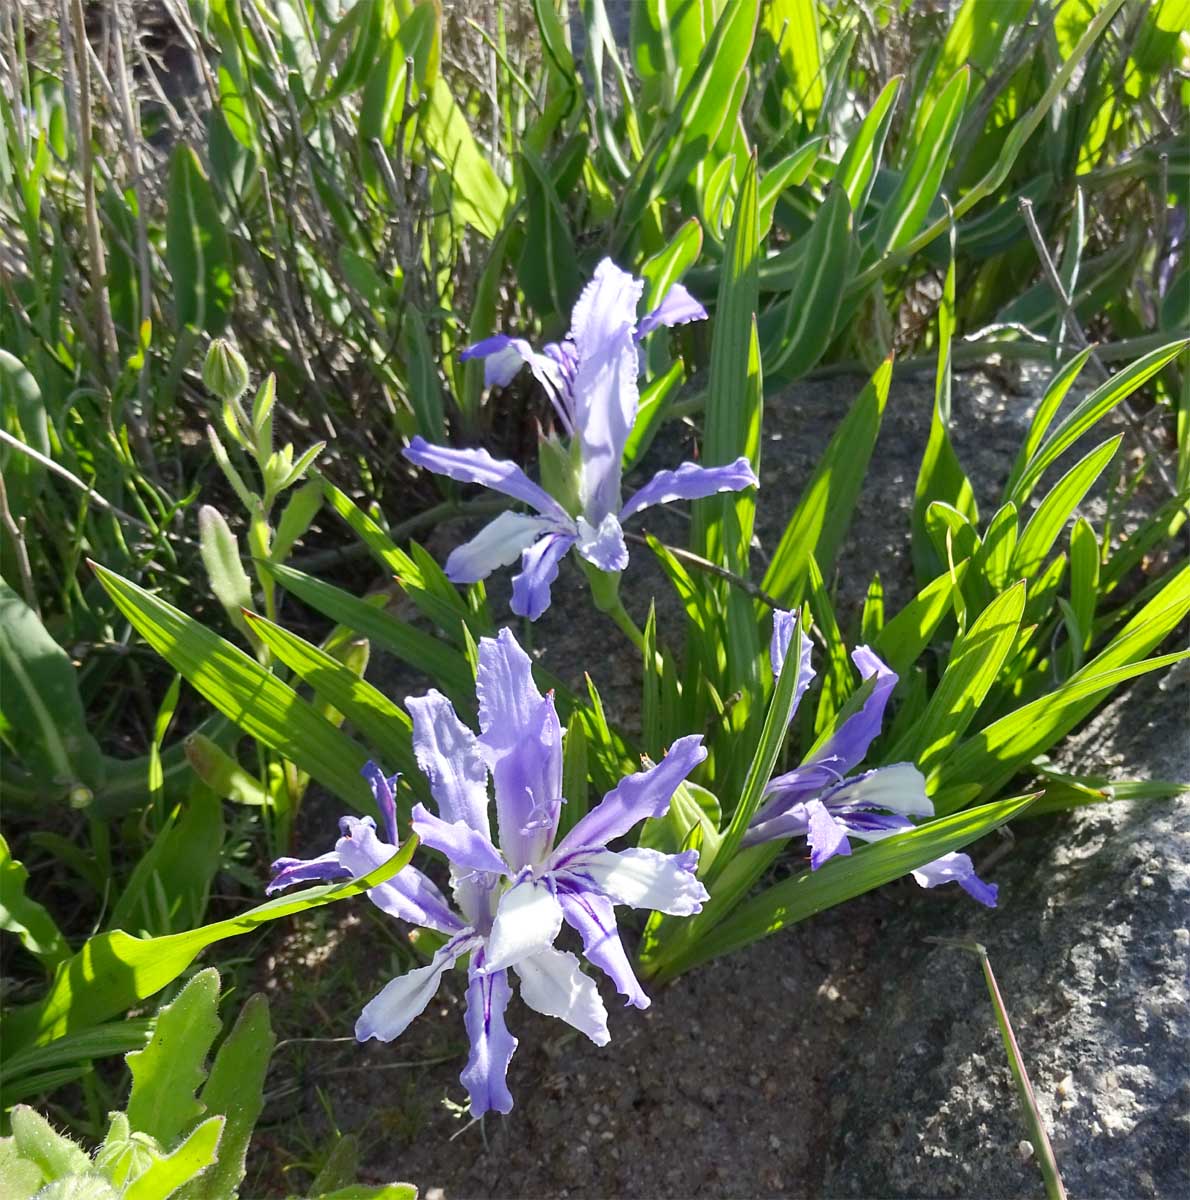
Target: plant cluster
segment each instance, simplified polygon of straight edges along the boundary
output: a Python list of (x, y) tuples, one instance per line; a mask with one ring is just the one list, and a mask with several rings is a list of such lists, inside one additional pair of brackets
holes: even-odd
[[(682, 973), (907, 874), (927, 889), (952, 882), (985, 906), (1007, 901), (964, 849), (1005, 823), (1107, 798), (1103, 780), (1057, 773), (1044, 756), (1121, 685), (1185, 657), (1162, 649), (1190, 611), (1190, 568), (1168, 557), (1190, 501), (1190, 269), (1185, 262), (1187, 45), (1180, 0), (959, 4), (948, 24), (905, 5), (743, 0), (632, 4), (630, 29), (616, 37), (603, 1), (527, 0), (478, 17), (437, 0), (202, 0), (165, 4), (159, 31), (112, 7), (65, 0), (58, 16), (24, 3), (0, 13), (0, 739), (7, 842), (0, 838), (0, 925), (24, 947), (4, 993), (2, 1101), (12, 1123), (0, 1160), (28, 1195), (224, 1196), (238, 1188), (272, 1041), (264, 1004), (250, 999), (198, 1092), (216, 1032), (217, 974), (190, 969), (207, 948), (352, 896), (412, 928), (411, 963), (362, 1009), (356, 1037), (393, 1041), (426, 1007), (451, 967), (464, 968), (469, 1056), (461, 1077), (474, 1116), (510, 1110), (511, 995), (604, 1044), (616, 1026), (562, 931), (633, 1006)], [(934, 373), (934, 401), (907, 530), (916, 594), (895, 612), (875, 571), (855, 630), (838, 613), (838, 565), (901, 362)], [(987, 359), (1039, 362), (1049, 380), (992, 510), (983, 512), (954, 446), (953, 373)], [(640, 725), (618, 727), (591, 677), (576, 691), (526, 651), (572, 550), (597, 623), (641, 665)], [(765, 488), (764, 398), (817, 370), (866, 378), (793, 504)], [(311, 859), (291, 855), (303, 799), (314, 784), (346, 810), (334, 848)], [(666, 422), (694, 425), (699, 452), (624, 493)], [(650, 556), (674, 591), (681, 620), (668, 626), (620, 585)], [(1124, 531), (1079, 507), (1094, 488), (1156, 500)], [(690, 505), (685, 546), (632, 531), (632, 517), (666, 503)], [(391, 697), (366, 678), (374, 651), (397, 658), (426, 685)], [(92, 1156), (20, 1103), (59, 1092)], [(101, 1060), (125, 1051), (133, 1081), (126, 1111), (101, 1122), (119, 1087)], [(312, 1186), (326, 1196), (405, 1195), (350, 1185), (342, 1163)], [(613, 907), (643, 909), (634, 964)], [(758, 546), (757, 506), (779, 506), (783, 535)], [(441, 524), (453, 546), (441, 564), (415, 537)], [(514, 566), (509, 617), (484, 581)], [(128, 1015), (190, 976), (156, 1018)], [(271, 890), (313, 884), (250, 907), (271, 858)], [(393, 582), (361, 597), (359, 562)], [(220, 1089), (243, 1073), (255, 1080), (233, 1106)], [(467, 541), (448, 522), (489, 518)]]

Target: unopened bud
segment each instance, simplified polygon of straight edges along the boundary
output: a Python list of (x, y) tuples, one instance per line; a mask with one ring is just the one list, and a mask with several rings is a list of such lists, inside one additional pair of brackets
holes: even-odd
[(250, 378), (247, 365), (243, 357), (233, 345), (225, 339), (217, 338), (212, 341), (205, 358), (202, 375), (205, 386), (215, 395), (226, 402), (235, 403), (249, 387)]

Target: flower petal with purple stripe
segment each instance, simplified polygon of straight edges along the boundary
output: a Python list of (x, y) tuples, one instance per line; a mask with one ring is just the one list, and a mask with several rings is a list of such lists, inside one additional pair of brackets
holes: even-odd
[(557, 846), (551, 861), (558, 870), (565, 865), (567, 858), (582, 850), (602, 848), (613, 839), (626, 833), (643, 819), (664, 815), (677, 787), (707, 756), (701, 735), (690, 735), (675, 741), (661, 762), (644, 771), (625, 777), (589, 812), (580, 818)]
[(836, 855), (850, 855), (851, 850), (844, 827), (837, 822), (823, 803), (818, 800), (811, 800), (805, 806), (808, 819), (807, 839), (811, 849), (811, 868), (816, 871), (830, 858)]
[(921, 887), (930, 888), (949, 882), (956, 882), (972, 897), (987, 907), (997, 907), (998, 885), (985, 883), (976, 875), (971, 858), (965, 853), (951, 852), (911, 872), (915, 880)]
[(396, 820), (395, 793), (399, 775), (386, 777), (381, 769), (374, 762), (368, 761), (360, 771), (369, 785), (382, 817), (389, 842), (395, 847), (399, 844)]
[(521, 557), (521, 571), (513, 577), (511, 607), (513, 612), (530, 620), (537, 620), (550, 604), (552, 585), (557, 577), (561, 560), (575, 542), (574, 536), (566, 533), (550, 532), (525, 549)]
[(621, 995), (626, 996), (626, 1003), (643, 1010), (651, 1003), (636, 977), (619, 935), (612, 902), (603, 896), (587, 890), (560, 887), (558, 897), (564, 919), (582, 937), (584, 957), (609, 977)]
[(513, 1108), (513, 1099), (507, 1085), (507, 1070), (519, 1041), (508, 1032), (504, 1016), (512, 993), (506, 970), (483, 975), (479, 969), (483, 963), (483, 949), (477, 949), (473, 955), (469, 970), (465, 1024), (470, 1044), (469, 1059), (459, 1078), (469, 1095), (471, 1116), (478, 1118), (490, 1110), (506, 1114)]
[(649, 909), (677, 916), (688, 916), (698, 912), (709, 895), (695, 874), (699, 855), (694, 850), (670, 855), (646, 848), (630, 848), (619, 852), (599, 849), (577, 854), (567, 861), (563, 877), (572, 875), (580, 882), (590, 881), (596, 890), (614, 903)]
[(567, 522), (569, 518), (562, 507), (514, 463), (495, 459), (484, 449), (456, 449), (429, 444), (418, 434), (404, 451), (405, 457), (416, 465), (459, 481), (478, 484), (527, 503), (543, 516)]
[(447, 822), (431, 813), (422, 804), (416, 804), (411, 813), (411, 826), (423, 844), (444, 854), (454, 866), (468, 870), (500, 874), (507, 873), (507, 868), (502, 857), (487, 835), (476, 830), (463, 821)]
[(660, 471), (625, 503), (618, 515), (623, 522), (648, 506), (679, 500), (696, 500), (726, 491), (737, 491), (759, 485), (748, 458), (742, 456), (729, 465), (707, 467), (688, 462), (681, 464), (677, 469)]
[(272, 864), (273, 877), (265, 888), (266, 895), (297, 883), (312, 882), (330, 882), (350, 878), (352, 872), (341, 863), (337, 853), (332, 851), (309, 860), (305, 860), (284, 856)]

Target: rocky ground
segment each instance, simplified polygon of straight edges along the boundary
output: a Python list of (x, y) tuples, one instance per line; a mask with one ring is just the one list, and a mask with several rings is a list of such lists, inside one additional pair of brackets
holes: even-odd
[[(518, 1105), (509, 1118), (471, 1127), (461, 1115), (462, 993), (453, 979), (432, 1008), (393, 1046), (316, 1043), (281, 1052), (269, 1084), (276, 1098), (264, 1115), (273, 1152), (257, 1165), (256, 1186), (296, 1188), (302, 1172), (275, 1177), (336, 1128), (361, 1131), (363, 1178), (408, 1178), (430, 1195), (457, 1197), (857, 1197), (1032, 1196), (1041, 1190), (978, 962), (963, 952), (925, 942), (926, 936), (973, 937), (987, 945), (1072, 1197), (1190, 1196), (1187, 963), (1190, 946), (1190, 809), (1178, 801), (1109, 804), (1056, 818), (1025, 821), (976, 849), (977, 862), (1001, 887), (1001, 908), (985, 911), (953, 887), (925, 893), (909, 881), (893, 885), (706, 967), (659, 993), (649, 1011), (620, 1010), (608, 994), (614, 1041), (602, 1050), (515, 1003), (508, 1019), (521, 1042), (509, 1078)], [(931, 381), (897, 381), (837, 580), (841, 623), (854, 620), (873, 568), (880, 568), (892, 611), (912, 593), (907, 557), (908, 507), (929, 417)], [(337, 914), (280, 947), (269, 972), (279, 1026), (309, 1032), (312, 1006), (327, 1037), (348, 1035), (360, 1003), (407, 962), (407, 952), (366, 913)], [(1124, 778), (1190, 778), (1190, 682), (1184, 674), (1143, 681), (1100, 713), (1060, 753), (1066, 768)], [(863, 381), (843, 378), (797, 386), (767, 404), (758, 556), (773, 545), (825, 441)], [(535, 643), (552, 669), (576, 684), (589, 669), (613, 714), (631, 728), (637, 709), (639, 668), (589, 608), (577, 571), (565, 562), (550, 613), (534, 627)], [(1037, 380), (1008, 381), (972, 371), (956, 380), (956, 446), (987, 506), (999, 490), (1037, 397)], [(679, 611), (645, 549), (635, 548), (627, 604), (639, 615), (656, 594), (661, 628), (678, 629)], [(658, 466), (688, 454), (686, 431), (674, 426), (653, 453)], [(683, 540), (682, 514), (658, 510), (649, 527), (665, 540)], [(395, 672), (383, 682), (399, 694), (421, 686)], [(465, 531), (444, 529), (432, 546), (445, 551)], [(299, 850), (320, 848), (329, 830), (320, 827)]]

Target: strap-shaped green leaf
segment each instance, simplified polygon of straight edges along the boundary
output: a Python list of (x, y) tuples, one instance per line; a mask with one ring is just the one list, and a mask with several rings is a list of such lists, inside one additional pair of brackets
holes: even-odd
[(374, 802), (360, 772), (368, 757), (364, 749), (318, 715), (295, 691), (242, 651), (164, 601), (102, 566), (92, 564), (94, 571), (125, 617), (149, 644), (209, 702), (251, 736), (268, 745), (358, 810), (371, 811)]
[(825, 450), (788, 523), (763, 580), (763, 588), (787, 607), (796, 607), (805, 596), (808, 559), (812, 553), (824, 576), (830, 576), (839, 547), (849, 526), (878, 433), (892, 378), (892, 359), (883, 362), (854, 403)]
[(321, 885), (270, 900), (238, 916), (160, 938), (137, 938), (118, 930), (90, 938), (76, 954), (59, 966), (47, 994), (39, 1002), (8, 1010), (2, 1031), (5, 1058), (29, 1046), (44, 1045), (60, 1037), (94, 1026), (149, 998), (185, 971), (204, 948), (224, 939), (251, 932), (263, 924), (357, 895), (390, 878), (410, 862), (418, 841), (412, 834), (396, 855), (366, 875), (350, 882)]
[(926, 772), (963, 733), (972, 721), (1016, 641), (1026, 598), (1025, 584), (1021, 581), (992, 602), (956, 642), (946, 669), (924, 713), (902, 741), (889, 752), (889, 761), (915, 761)]
[(178, 327), (190, 326), (215, 336), (225, 328), (233, 302), (233, 264), (228, 239), (209, 183), (193, 148), (180, 142), (174, 150), (170, 168), (166, 233), (167, 257), (171, 275)]

